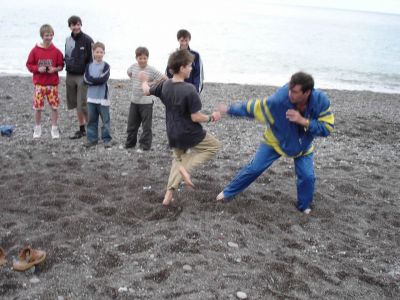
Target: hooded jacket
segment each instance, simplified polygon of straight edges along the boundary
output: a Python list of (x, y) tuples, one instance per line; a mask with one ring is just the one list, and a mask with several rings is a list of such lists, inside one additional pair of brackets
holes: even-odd
[(33, 75), (33, 84), (46, 85), (59, 85), (59, 77), (58, 72), (53, 73), (49, 73), (45, 72), (41, 74), (38, 69), (42, 66), (49, 67), (64, 67), (64, 64), (62, 52), (58, 49), (52, 44), (47, 48), (45, 48), (38, 44), (31, 50), (26, 63), (27, 68)]

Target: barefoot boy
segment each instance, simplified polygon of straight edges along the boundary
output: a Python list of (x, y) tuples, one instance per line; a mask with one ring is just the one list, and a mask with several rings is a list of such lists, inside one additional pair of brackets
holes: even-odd
[(220, 112), (214, 112), (209, 116), (200, 112), (202, 105), (198, 94), (195, 87), (191, 84), (184, 81), (190, 76), (194, 56), (187, 50), (178, 50), (170, 55), (168, 62), (168, 68), (173, 75), (172, 79), (161, 82), (150, 88), (147, 82), (147, 76), (142, 72), (139, 78), (143, 81), (142, 86), (145, 95), (154, 95), (160, 98), (166, 109), (166, 123), (168, 140), (173, 152), (173, 160), (167, 186), (167, 190), (163, 201), (163, 205), (168, 205), (172, 202), (174, 190), (178, 188), (182, 176), (188, 186), (194, 187), (190, 177), (189, 172), (196, 166), (212, 158), (216, 153), (220, 146), (219, 141), (213, 136), (205, 131), (199, 123), (214, 122), (220, 119)]
[(51, 121), (52, 125), (51, 134), (52, 138), (56, 139), (60, 137), (59, 131), (57, 125), (59, 101), (58, 89), (59, 79), (58, 72), (62, 70), (64, 65), (62, 52), (54, 46), (52, 42), (54, 34), (53, 28), (49, 24), (45, 24), (40, 27), (40, 35), (42, 39), (42, 43), (36, 45), (30, 52), (26, 65), (29, 71), (33, 73), (34, 94), (33, 99), (33, 108), (35, 111), (35, 125), (33, 138), (40, 138), (41, 134), (41, 112), (44, 108), (44, 100), (46, 97), (51, 109)]

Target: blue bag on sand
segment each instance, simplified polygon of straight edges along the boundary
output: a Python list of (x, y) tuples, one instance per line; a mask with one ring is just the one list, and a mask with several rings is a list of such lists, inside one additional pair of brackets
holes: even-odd
[(13, 127), (10, 125), (1, 125), (0, 127), (1, 135), (4, 136), (9, 136), (7, 137), (11, 136), (11, 135), (13, 131)]

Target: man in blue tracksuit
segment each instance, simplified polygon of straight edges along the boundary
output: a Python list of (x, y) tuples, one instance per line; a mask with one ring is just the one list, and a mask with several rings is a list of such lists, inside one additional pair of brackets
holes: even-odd
[(254, 118), (268, 125), (263, 135), (261, 143), (252, 161), (248, 163), (224, 189), (216, 198), (221, 201), (231, 198), (245, 189), (254, 181), (276, 160), (282, 156), (293, 157), (295, 165), (295, 171), (297, 178), (297, 209), (307, 214), (311, 212), (311, 207), (315, 186), (315, 177), (313, 163), (313, 139), (318, 136), (326, 137), (331, 133), (334, 127), (334, 116), (330, 108), (330, 102), (324, 93), (314, 88), (314, 81), (311, 75), (301, 72), (292, 75), (290, 82), (279, 89), (270, 98), (252, 100), (227, 107), (223, 105), (220, 108), (221, 113), (226, 113), (231, 116), (237, 116)]

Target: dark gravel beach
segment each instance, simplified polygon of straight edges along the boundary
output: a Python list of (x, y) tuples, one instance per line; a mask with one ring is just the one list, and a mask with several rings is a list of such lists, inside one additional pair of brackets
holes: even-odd
[[(0, 299), (237, 299), (237, 291), (246, 292), (248, 299), (400, 299), (400, 293), (400, 118), (400, 94), (387, 94), (359, 91), (327, 90), (336, 119), (335, 131), (329, 138), (316, 140), (315, 163), (317, 182), (313, 210), (309, 216), (300, 213), (295, 209), (296, 195), (293, 161), (287, 158), (280, 159), (249, 188), (229, 204), (216, 203), (215, 197), (241, 167), (251, 159), (258, 146), (264, 126), (252, 120), (224, 118), (220, 123), (203, 126), (221, 141), (222, 147), (216, 158), (191, 174), (196, 190), (179, 190), (171, 207), (165, 209), (161, 205), (170, 168), (171, 156), (166, 139), (164, 107), (158, 102), (154, 107), (152, 151), (142, 153), (124, 149), (129, 102), (129, 81), (111, 80), (111, 117), (114, 146), (106, 150), (101, 143), (90, 150), (83, 147), (84, 140), (67, 139), (77, 128), (75, 111), (67, 111), (65, 101), (65, 79), (59, 84), (62, 103), (59, 116), (60, 140), (51, 140), (48, 103), (42, 120), (43, 136), (33, 141), (33, 112), (31, 105), (33, 88), (30, 77), (2, 76), (0, 80), (0, 125), (9, 124), (15, 129), (11, 137), (0, 136), (0, 245), (7, 253), (8, 263), (0, 268)], [(205, 112), (211, 112), (216, 103), (271, 95), (276, 87), (207, 83), (201, 96)], [(47, 251), (46, 261), (29, 272), (21, 273), (12, 270), (12, 260), (25, 245)]]

